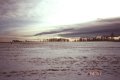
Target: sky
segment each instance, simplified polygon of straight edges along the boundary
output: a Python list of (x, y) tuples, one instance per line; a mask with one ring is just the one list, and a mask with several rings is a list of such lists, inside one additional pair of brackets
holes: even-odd
[(0, 41), (9, 41), (14, 39), (27, 40), (37, 40), (41, 38), (58, 37), (76, 37), (94, 35), (108, 34), (112, 32), (116, 32), (118, 35), (120, 31), (120, 26), (119, 28), (120, 22), (120, 12), (119, 8), (120, 8), (119, 2), (120, 2), (119, 0), (0, 0)]

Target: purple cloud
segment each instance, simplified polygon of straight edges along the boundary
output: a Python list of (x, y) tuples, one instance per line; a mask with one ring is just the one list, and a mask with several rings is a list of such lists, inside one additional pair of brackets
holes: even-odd
[(67, 28), (68, 27), (69, 28), (63, 29), (61, 29), (57, 30), (59, 29), (55, 30), (46, 32), (43, 32), (35, 34), (35, 36), (47, 35), (52, 34), (57, 34), (58, 36), (67, 37), (73, 37), (88, 36), (103, 35), (108, 35), (112, 33), (113, 32), (117, 34), (120, 34), (120, 18), (114, 18), (112, 19), (103, 19), (96, 21), (84, 24), (70, 25), (70, 29), (68, 24)]

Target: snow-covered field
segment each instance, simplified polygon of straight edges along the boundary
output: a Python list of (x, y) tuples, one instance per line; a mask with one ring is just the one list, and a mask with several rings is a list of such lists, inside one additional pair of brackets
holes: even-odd
[(118, 42), (53, 42), (49, 43), (45, 42), (46, 43), (12, 43), (14, 44), (6, 43), (0, 43), (0, 80), (120, 80), (120, 43)]

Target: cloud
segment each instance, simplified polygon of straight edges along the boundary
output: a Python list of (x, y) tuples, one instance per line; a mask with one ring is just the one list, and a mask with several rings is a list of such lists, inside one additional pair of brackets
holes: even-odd
[[(39, 12), (41, 9), (39, 6), (40, 10), (38, 11), (37, 9), (36, 11), (36, 6), (40, 5), (44, 0), (0, 0), (0, 36), (5, 35), (11, 35), (7, 33), (14, 33), (15, 31), (19, 31), (21, 30), (25, 27), (27, 27), (31, 25), (38, 24), (38, 23), (41, 24), (42, 22), (41, 15), (40, 17), (41, 13), (39, 13)], [(16, 34), (12, 34), (14, 35)]]
[(37, 36), (50, 34), (54, 34), (63, 32), (72, 31), (73, 29), (74, 28), (70, 28), (68, 29), (56, 30), (45, 32), (38, 33), (33, 36)]
[[(33, 27), (35, 27), (40, 28), (45, 26), (49, 24), (45, 23), (46, 18), (48, 14), (48, 13), (52, 12), (52, 10), (53, 6), (52, 6), (55, 1), (56, 0), (50, 0), (52, 1), (46, 0), (0, 0), (0, 37), (2, 32), (3, 33), (4, 31), (4, 34), (6, 30), (10, 32), (14, 32), (15, 28), (16, 30), (17, 28), (18, 32), (23, 32), (18, 29), (25, 27), (23, 28), (27, 30), (23, 30), (26, 31), (30, 31), (30, 29), (33, 25)], [(31, 32), (32, 34), (32, 29)], [(29, 28), (27, 27), (31, 27)]]
[(33, 6), (38, 5), (38, 3), (42, 0), (33, 0), (35, 1), (31, 0), (0, 0), (0, 18), (15, 18), (19, 17), (19, 18), (23, 17), (21, 18), (27, 17), (25, 18), (30, 17), (31, 17), (35, 15), (35, 12), (34, 14), (30, 12), (33, 12), (31, 11), (33, 7), (34, 9), (35, 7)]
[(108, 35), (112, 33), (113, 32), (117, 34), (120, 34), (120, 18), (113, 18), (111, 19), (102, 19), (95, 21), (91, 22), (84, 24), (86, 23), (82, 24), (71, 25), (69, 26), (68, 24), (67, 28), (63, 29), (58, 29), (51, 31), (38, 33), (34, 35), (36, 36), (55, 34), (59, 36), (66, 37), (73, 37), (88, 36), (103, 35)]

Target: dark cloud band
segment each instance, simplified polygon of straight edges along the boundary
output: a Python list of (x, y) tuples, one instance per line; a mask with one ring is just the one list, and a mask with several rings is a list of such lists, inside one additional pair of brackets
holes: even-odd
[(75, 26), (77, 25), (72, 25), (72, 27), (66, 26), (69, 28), (66, 29), (61, 29), (57, 30), (59, 29), (53, 31), (43, 32), (36, 34), (34, 35), (36, 36), (47, 35), (54, 34), (58, 34), (58, 36), (67, 37), (74, 37), (87, 36), (91, 35), (94, 36), (100, 34), (106, 35), (112, 33), (113, 32), (117, 34), (120, 34), (120, 18), (116, 18), (112, 19), (104, 19), (96, 21), (89, 23), (85, 24), (87, 25), (83, 24), (84, 25), (80, 24), (80, 26), (78, 23), (76, 28)]

